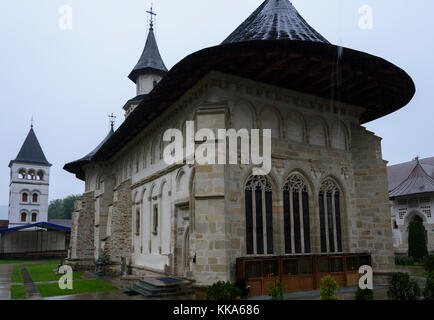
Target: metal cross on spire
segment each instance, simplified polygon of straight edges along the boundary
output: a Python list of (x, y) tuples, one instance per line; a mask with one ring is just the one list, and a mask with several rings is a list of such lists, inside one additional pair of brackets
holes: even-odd
[(31, 120), (31, 128), (35, 127), (34, 126), (34, 119), (32, 115)]
[(113, 113), (112, 113), (108, 116), (110, 120), (109, 119), (111, 127), (113, 129), (114, 127), (116, 116), (115, 117)]
[(149, 11), (145, 11), (150, 15), (150, 30), (153, 30), (154, 22), (154, 18), (157, 14), (153, 11), (153, 5), (151, 2), (151, 7)]

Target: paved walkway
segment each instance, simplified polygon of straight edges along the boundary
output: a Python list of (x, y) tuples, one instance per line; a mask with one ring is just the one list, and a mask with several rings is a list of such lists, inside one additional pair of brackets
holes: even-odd
[[(320, 300), (319, 291), (309, 291), (307, 292), (302, 292), (288, 293), (284, 295), (284, 300)], [(337, 291), (336, 296), (339, 300), (354, 300), (355, 296), (356, 287), (345, 287), (347, 288), (342, 288)], [(374, 286), (374, 300), (388, 300), (387, 293), (387, 286)], [(260, 297), (249, 298), (248, 300), (271, 300), (271, 296), (262, 296)]]
[(13, 265), (0, 265), (0, 300), (10, 300), (11, 286), (12, 277)]

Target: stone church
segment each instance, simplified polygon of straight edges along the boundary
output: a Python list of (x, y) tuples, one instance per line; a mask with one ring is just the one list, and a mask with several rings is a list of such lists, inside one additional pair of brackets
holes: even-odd
[[(106, 271), (119, 274), (122, 256), (126, 258), (130, 274), (145, 276), (171, 275), (192, 279), (199, 288), (219, 280), (259, 279), (252, 289), (259, 295), (266, 286), (261, 279), (279, 274), (307, 276), (316, 273), (344, 272), (363, 263), (350, 257), (363, 254), (369, 257), (375, 272), (394, 270), (394, 253), (388, 192), (386, 162), (382, 159), (381, 138), (363, 128), (363, 124), (387, 115), (407, 105), (415, 93), (414, 82), (403, 70), (383, 59), (369, 54), (333, 45), (307, 23), (288, 0), (266, 0), (221, 44), (192, 53), (168, 71), (163, 63), (151, 25), (143, 53), (129, 77), (137, 85), (136, 97), (124, 104), (126, 118), (116, 131), (112, 130), (97, 148), (85, 157), (65, 165), (65, 169), (85, 182), (85, 192), (77, 203), (73, 217), (70, 263), (79, 268), (93, 268), (96, 260), (103, 256)], [(167, 143), (162, 138), (165, 130), (175, 128), (185, 132), (186, 121), (195, 121), (196, 129), (272, 129), (272, 170), (267, 176), (252, 176), (253, 165), (186, 164), (182, 163), (168, 165), (162, 158)], [(310, 288), (301, 285), (293, 290)]]

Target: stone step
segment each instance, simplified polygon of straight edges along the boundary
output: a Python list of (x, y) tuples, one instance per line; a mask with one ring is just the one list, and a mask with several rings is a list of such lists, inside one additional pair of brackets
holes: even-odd
[(194, 294), (194, 291), (192, 287), (192, 283), (189, 281), (184, 279), (169, 277), (156, 277), (154, 278), (147, 278), (135, 281), (132, 283), (131, 290), (136, 292), (144, 296), (149, 297), (165, 297), (185, 295)]

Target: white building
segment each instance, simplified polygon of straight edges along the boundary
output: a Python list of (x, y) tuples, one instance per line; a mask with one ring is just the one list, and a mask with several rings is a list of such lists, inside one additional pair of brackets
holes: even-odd
[(411, 221), (419, 221), (423, 222), (427, 235), (428, 251), (434, 251), (434, 219), (432, 215), (432, 210), (434, 207), (434, 157), (423, 159), (416, 158), (412, 161), (391, 166), (388, 167), (389, 193), (392, 206), (391, 211), (395, 253), (407, 254), (408, 248), (408, 228)]
[(48, 222), (48, 204), (50, 164), (47, 160), (40, 145), (33, 129), (33, 124), (16, 158), (8, 164), (11, 170), (10, 179), (9, 208), (8, 212), (9, 228), (39, 222)]

